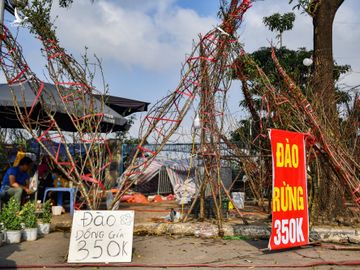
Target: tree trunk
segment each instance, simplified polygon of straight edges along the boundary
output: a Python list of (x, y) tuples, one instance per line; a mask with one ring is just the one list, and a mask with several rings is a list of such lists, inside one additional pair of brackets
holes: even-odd
[(313, 14), (314, 54), (314, 70), (313, 85), (316, 108), (321, 112), (324, 119), (335, 128), (338, 127), (334, 79), (333, 74), (334, 67), (333, 56), (333, 22), (338, 9), (345, 0), (321, 0), (317, 5)]
[[(324, 124), (327, 128), (331, 128), (335, 136), (339, 134), (339, 124), (336, 103), (335, 85), (334, 76), (333, 43), (333, 23), (337, 10), (345, 0), (321, 0), (314, 4), (312, 14), (313, 18), (314, 60), (314, 71), (312, 83), (313, 91), (313, 104)], [(336, 217), (343, 207), (341, 200), (342, 198), (341, 193), (344, 192), (334, 184), (335, 174), (325, 170), (320, 166), (317, 176), (318, 186), (318, 191), (314, 199), (314, 204), (315, 222), (328, 222)], [(321, 159), (319, 166), (326, 164), (326, 160)]]

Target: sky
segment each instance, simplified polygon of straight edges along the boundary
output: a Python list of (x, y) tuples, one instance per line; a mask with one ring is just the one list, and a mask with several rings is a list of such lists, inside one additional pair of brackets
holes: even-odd
[[(75, 0), (71, 8), (65, 9), (60, 8), (55, 5), (52, 11), (52, 17), (57, 27), (57, 33), (62, 47), (79, 59), (86, 45), (90, 57), (94, 54), (101, 59), (106, 81), (109, 85), (112, 95), (154, 103), (176, 87), (180, 78), (180, 68), (186, 54), (191, 52), (192, 42), (197, 39), (199, 33), (206, 33), (219, 23), (217, 16), (219, 5), (219, 0), (95, 0), (93, 4), (87, 0)], [(340, 64), (350, 64), (353, 70), (341, 79), (341, 83), (351, 86), (360, 85), (360, 55), (359, 51), (360, 33), (359, 0), (346, 0), (337, 13), (334, 24), (334, 58)], [(251, 52), (263, 46), (268, 46), (275, 38), (275, 34), (270, 32), (262, 23), (262, 18), (276, 12), (283, 13), (292, 11), (292, 6), (288, 4), (289, 0), (257, 0), (246, 14), (242, 25), (238, 32), (247, 52)], [(18, 29), (9, 25), (10, 30), (18, 33), (18, 41), (22, 45), (24, 54), (30, 66), (40, 78), (44, 79), (46, 75), (45, 62), (40, 53), (40, 42), (29, 33), (27, 29)], [(308, 15), (295, 10), (296, 16), (295, 26), (292, 31), (286, 32), (283, 37), (283, 44), (290, 49), (296, 49), (300, 47), (312, 48), (312, 21)], [(229, 106), (234, 115), (245, 115), (238, 105), (241, 98), (239, 83), (235, 82), (232, 86), (229, 96)], [(136, 137), (142, 115), (140, 114), (130, 132), (131, 135)], [(7, 15), (6, 20), (8, 25), (14, 19)], [(98, 79), (98, 88), (102, 87)]]

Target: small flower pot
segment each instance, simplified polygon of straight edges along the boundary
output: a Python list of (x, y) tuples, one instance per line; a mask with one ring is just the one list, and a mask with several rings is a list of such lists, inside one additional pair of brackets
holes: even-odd
[(40, 236), (46, 235), (50, 233), (50, 223), (39, 223), (38, 226), (37, 231), (38, 229), (38, 235), (42, 235)]
[(61, 206), (52, 206), (52, 213), (54, 216), (61, 215), (62, 213), (62, 211), (63, 207)]
[(37, 240), (37, 230), (39, 229), (35, 228), (25, 228), (22, 233), (23, 235), (23, 239), (26, 241), (33, 241)]
[(21, 241), (21, 231), (19, 230), (14, 230), (16, 231), (8, 230), (10, 231), (6, 231), (6, 243), (11, 244), (16, 243), (20, 243)]

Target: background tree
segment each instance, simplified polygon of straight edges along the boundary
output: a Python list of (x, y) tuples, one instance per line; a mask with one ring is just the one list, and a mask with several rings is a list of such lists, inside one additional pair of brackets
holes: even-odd
[[(307, 132), (307, 128), (304, 124), (304, 120), (291, 110), (292, 105), (287, 100), (278, 101), (279, 106), (272, 106), (269, 96), (263, 94), (264, 81), (259, 79), (257, 67), (247, 62), (246, 58), (239, 57), (234, 74), (241, 81), (244, 98), (239, 104), (249, 111), (251, 116), (240, 121), (239, 127), (232, 135), (232, 140), (249, 150), (251, 154), (259, 155), (267, 161), (266, 157), (270, 152), (266, 132), (266, 128), (279, 128)], [(340, 198), (345, 196), (342, 188), (332, 180), (336, 178), (331, 172), (323, 173), (327, 161), (325, 159), (315, 166), (311, 166), (309, 174), (315, 179), (310, 181), (312, 187), (311, 192), (311, 203), (313, 207), (312, 216), (314, 221), (319, 221), (323, 216), (326, 221), (341, 213), (342, 206)], [(275, 50), (281, 66), (293, 80), (311, 104), (317, 104), (317, 96), (312, 87), (311, 82), (314, 66), (304, 66), (303, 59), (312, 57), (313, 51), (302, 48), (291, 50), (283, 46)], [(342, 113), (340, 121), (342, 127), (339, 132), (344, 136), (337, 137), (337, 141), (356, 150), (355, 137), (350, 137), (346, 134), (354, 125), (355, 105), (348, 91), (338, 88), (335, 84), (343, 74), (350, 70), (350, 65), (338, 65), (334, 61), (331, 76), (334, 83), (335, 107), (344, 108), (347, 113)], [(271, 53), (272, 48), (264, 47), (249, 54), (249, 58), (261, 68), (272, 86), (279, 95), (287, 92), (288, 86), (279, 72), (272, 58)], [(316, 166), (320, 166), (321, 175), (316, 173)]]
[[(233, 134), (233, 140), (240, 144), (245, 144), (250, 141), (255, 139), (259, 134), (259, 120), (265, 121), (267, 119), (260, 119), (259, 113), (262, 106), (262, 97), (257, 95), (257, 90), (261, 85), (257, 78), (257, 74), (253, 67), (246, 67), (243, 75), (247, 80), (242, 82), (243, 92), (245, 98), (240, 102), (240, 106), (249, 111), (251, 115), (250, 118), (242, 120), (240, 124), (241, 128), (237, 129)], [(311, 102), (315, 99), (309, 85), (313, 68), (303, 65), (303, 59), (311, 57), (314, 51), (304, 48), (300, 48), (296, 50), (289, 49), (284, 46), (276, 50), (276, 53), (282, 66), (301, 89), (304, 95), (308, 97)], [(279, 90), (285, 87), (280, 75), (277, 71), (271, 56), (271, 47), (262, 47), (249, 55), (265, 72), (273, 85)], [(337, 88), (336, 91), (336, 101), (337, 105), (346, 108), (352, 101), (350, 96), (347, 91)], [(350, 69), (350, 65), (339, 65), (334, 62), (333, 78), (336, 83), (339, 80), (341, 75), (347, 73)], [(250, 124), (249, 122), (252, 118), (252, 137), (249, 138), (250, 131), (249, 130)], [(247, 95), (250, 95), (254, 108), (251, 108)], [(244, 136), (250, 140), (243, 141)], [(270, 128), (274, 123), (268, 123)], [(346, 118), (348, 113), (342, 117)], [(254, 109), (257, 113), (251, 112)]]
[(334, 68), (333, 53), (333, 23), (336, 13), (345, 0), (328, 0), (324, 1), (314, 0), (290, 0), (289, 3), (297, 2), (294, 8), (301, 9), (313, 18), (313, 40), (314, 50), (313, 54), (314, 64), (314, 71), (312, 83), (312, 87), (318, 101), (317, 106), (318, 110), (323, 110), (324, 121), (330, 121), (330, 123), (334, 128), (338, 128), (336, 101), (336, 94), (333, 73)]
[(273, 31), (277, 31), (278, 33), (277, 38), (279, 39), (280, 47), (280, 49), (283, 45), (282, 38), (282, 36), (284, 32), (292, 29), (295, 19), (295, 14), (291, 12), (290, 13), (286, 13), (282, 15), (278, 13), (273, 14), (273, 15), (266, 17), (263, 18), (263, 22), (273, 33)]
[[(59, 0), (58, 3), (59, 1), (59, 6), (62, 7), (68, 7), (75, 1), (73, 0)], [(90, 0), (92, 4), (95, 0)]]

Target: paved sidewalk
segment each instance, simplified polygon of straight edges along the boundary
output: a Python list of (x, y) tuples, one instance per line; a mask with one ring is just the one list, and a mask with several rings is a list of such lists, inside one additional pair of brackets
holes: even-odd
[[(258, 268), (261, 264), (263, 269), (274, 267), (279, 268), (283, 266), (287, 268), (308, 264), (323, 263), (330, 261), (349, 261), (360, 260), (360, 251), (354, 251), (332, 250), (320, 247), (310, 247), (294, 249), (280, 252), (264, 252), (260, 250), (267, 246), (267, 241), (263, 240), (255, 241), (211, 239), (206, 239), (190, 237), (179, 238), (175, 237), (155, 236), (134, 236), (134, 250), (132, 267), (135, 264), (161, 264), (199, 264), (224, 265), (223, 268), (227, 265), (236, 264), (248, 268)], [(7, 245), (0, 247), (0, 267), (8, 267), (36, 265), (43, 266), (54, 264), (62, 264), (66, 263), (66, 259), (69, 241), (69, 233), (56, 232), (34, 242), (23, 242), (17, 245)], [(332, 266), (326, 265), (312, 268), (310, 269), (338, 269), (339, 266)], [(354, 269), (357, 267), (349, 265), (341, 269)], [(88, 269), (96, 269), (93, 266)], [(70, 267), (64, 265), (65, 269)], [(180, 265), (177, 268), (181, 269)]]

